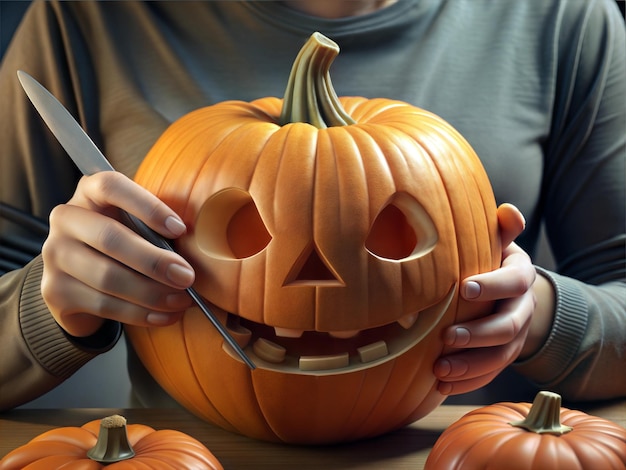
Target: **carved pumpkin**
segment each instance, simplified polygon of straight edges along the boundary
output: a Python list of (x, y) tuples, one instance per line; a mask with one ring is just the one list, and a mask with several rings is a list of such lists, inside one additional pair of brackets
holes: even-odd
[(193, 111), (172, 124), (151, 149), (135, 178), (174, 209), (187, 224), (188, 232), (175, 247), (196, 268), (196, 289), (215, 307), (215, 311), (258, 366), (253, 372), (233, 354), (197, 309), (190, 309), (179, 324), (163, 328), (127, 328), (129, 336), (145, 367), (170, 394), (193, 413), (224, 428), (260, 439), (298, 443), (340, 442), (381, 434), (425, 416), (443, 401), (432, 368), (442, 351), (441, 330), (455, 321), (487, 314), (491, 306), (463, 303), (457, 294), (460, 279), (499, 267), (501, 255), (494, 198), (488, 178), (470, 145), (448, 124), (435, 115), (399, 101), (335, 96), (327, 70), (338, 51), (337, 45), (316, 32), (306, 44), (294, 64), (284, 100), (268, 97), (251, 102), (229, 101)]
[(561, 408), (561, 396), (548, 392), (540, 392), (532, 403), (501, 403), (484, 407), (467, 414), (449, 427), (438, 439), (425, 464), (425, 470), (446, 469), (450, 470), (499, 468), (536, 470), (553, 469), (575, 469), (586, 470), (626, 468), (626, 429), (613, 422), (578, 411)]
[(100, 420), (92, 421), (80, 427), (62, 427), (44, 433), (6, 455), (0, 462), (0, 470), (20, 470), (24, 468), (31, 470), (48, 470), (62, 468), (78, 468), (86, 470), (106, 468), (111, 469), (151, 469), (174, 468), (181, 470), (192, 469), (223, 470), (222, 466), (212, 453), (197, 440), (181, 432), (173, 430), (156, 430), (151, 427), (139, 424), (126, 425), (126, 420), (117, 414)]

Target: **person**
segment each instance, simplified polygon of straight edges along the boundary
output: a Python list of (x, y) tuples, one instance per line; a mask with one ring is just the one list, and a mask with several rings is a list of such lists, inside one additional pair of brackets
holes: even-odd
[[(501, 268), (463, 280), (460, 293), (468, 300), (496, 300), (494, 311), (483, 318), (447, 328), (442, 340), (455, 349), (434, 364), (441, 394), (459, 395), (483, 387), (506, 369), (514, 369), (535, 386), (560, 392), (569, 400), (597, 400), (626, 395), (626, 375), (622, 373), (626, 356), (625, 212), (625, 136), (626, 60), (624, 22), (612, 0), (540, 0), (508, 2), (425, 0), (373, 1), (302, 0), (281, 2), (35, 2), (28, 11), (4, 59), (0, 73), (0, 269), (0, 409), (9, 409), (35, 398), (59, 384), (94, 357), (107, 351), (120, 339), (121, 324), (168, 325), (178, 321), (192, 302), (183, 290), (194, 282), (193, 267), (179, 255), (154, 247), (122, 224), (119, 208), (132, 213), (162, 235), (175, 239), (187, 230), (176, 213), (131, 180), (143, 157), (170, 123), (193, 109), (232, 99), (245, 100), (282, 95), (293, 59), (312, 31), (319, 31), (338, 43), (342, 51), (330, 70), (338, 95), (397, 98), (440, 115), (464, 135), (480, 157), (501, 205), (498, 214), (503, 244)], [(15, 73), (21, 69), (36, 77), (69, 108), (117, 170), (83, 178), (41, 121), (21, 89)], [(554, 253), (557, 267), (550, 271), (531, 262), (543, 222)], [(152, 404), (153, 386), (130, 350), (131, 378), (142, 403)]]

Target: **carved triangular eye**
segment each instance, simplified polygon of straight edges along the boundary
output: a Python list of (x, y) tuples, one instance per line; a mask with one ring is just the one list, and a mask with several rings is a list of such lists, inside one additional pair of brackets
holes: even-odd
[(205, 252), (213, 257), (225, 259), (242, 259), (255, 255), (263, 250), (268, 244), (272, 238), (267, 229), (250, 194), (238, 188), (229, 188), (216, 193), (207, 200), (199, 211), (194, 230), (197, 244)]
[(395, 261), (404, 261), (420, 257), (429, 252), (434, 248), (438, 240), (438, 235), (434, 223), (421, 204), (414, 198), (406, 193), (396, 193), (379, 213), (373, 223), (365, 243), (366, 249), (373, 255), (379, 258)]

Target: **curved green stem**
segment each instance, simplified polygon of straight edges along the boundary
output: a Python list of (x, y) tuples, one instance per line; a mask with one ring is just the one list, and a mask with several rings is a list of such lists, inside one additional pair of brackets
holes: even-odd
[(356, 123), (343, 108), (332, 85), (329, 72), (330, 66), (339, 52), (339, 48), (337, 44), (317, 31), (309, 39), (300, 51), (293, 64), (285, 94), (280, 120), (281, 125), (296, 122), (306, 122), (320, 129), (335, 126), (342, 126)]

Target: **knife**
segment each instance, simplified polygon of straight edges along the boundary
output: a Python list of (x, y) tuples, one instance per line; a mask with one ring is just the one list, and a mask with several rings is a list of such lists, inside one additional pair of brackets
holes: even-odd
[[(20, 82), (29, 99), (53, 134), (84, 175), (90, 175), (102, 171), (114, 171), (113, 167), (87, 134), (69, 112), (48, 90), (29, 74), (20, 70), (16, 73)], [(193, 287), (188, 287), (187, 291), (197, 305), (226, 341), (247, 365), (254, 370), (256, 366), (216, 317)], [(167, 240), (149, 227), (139, 219), (131, 214), (123, 212), (132, 228), (143, 237), (158, 247), (174, 252), (173, 248)]]

